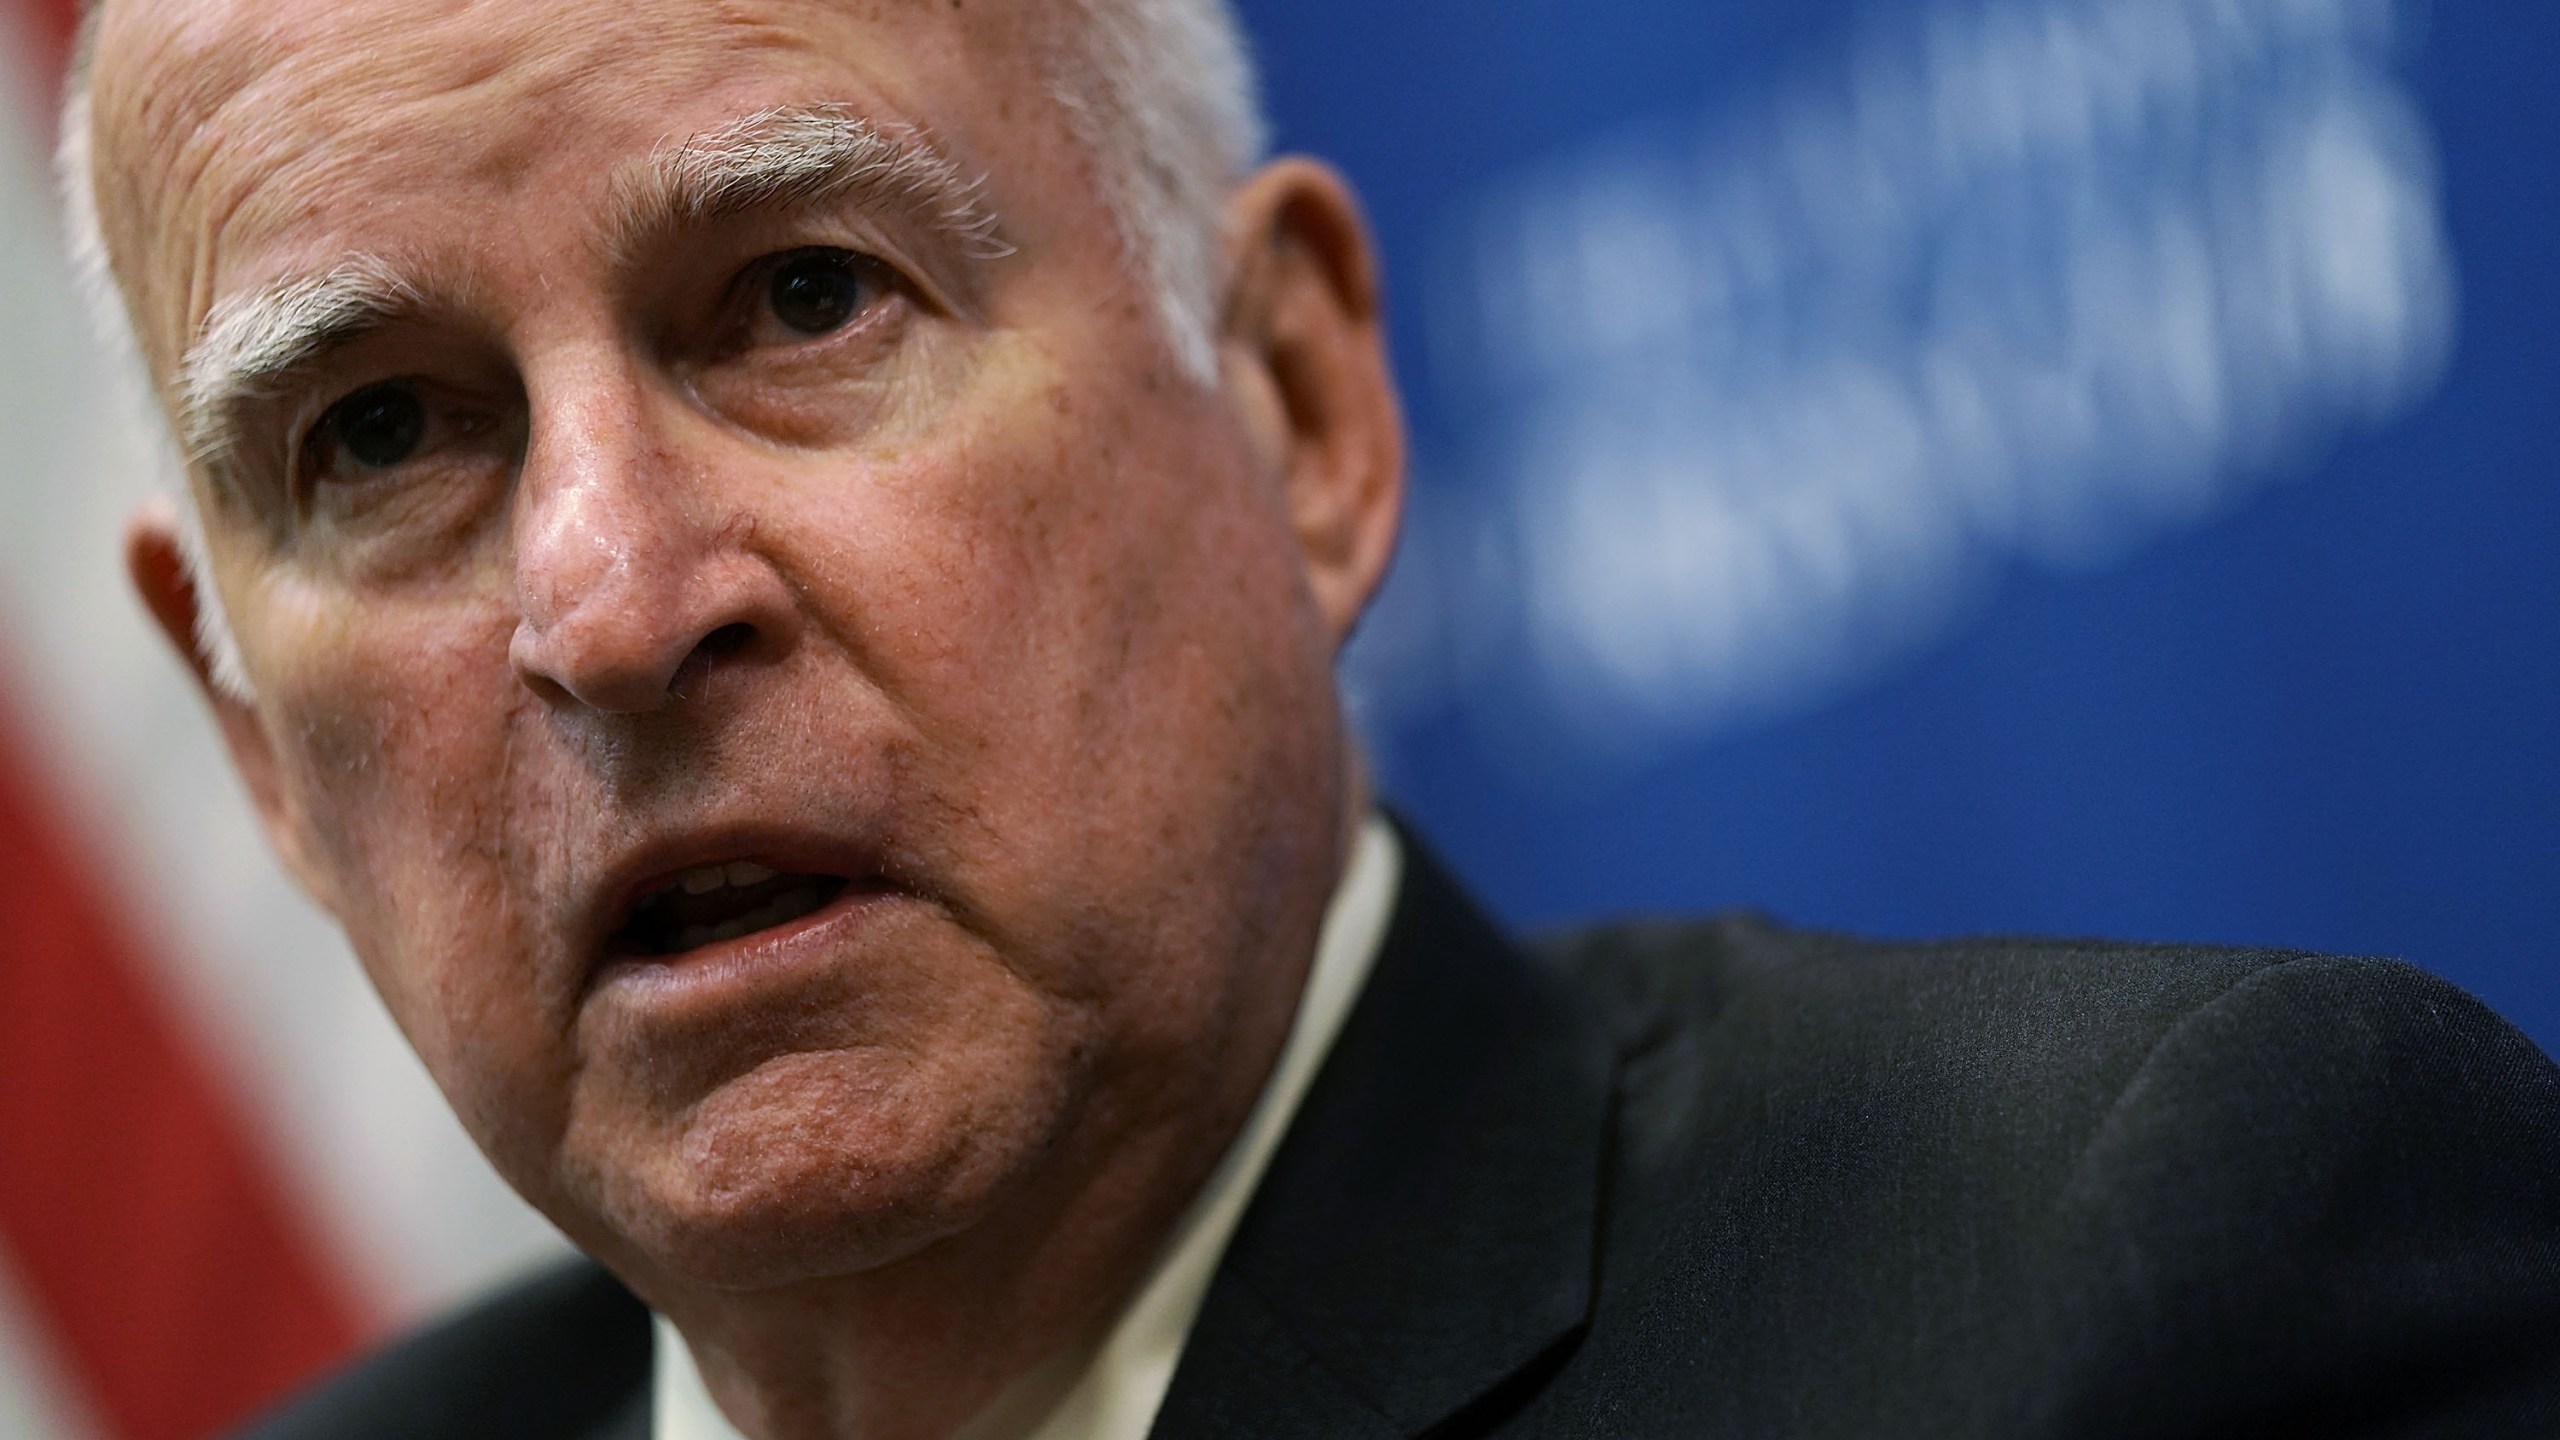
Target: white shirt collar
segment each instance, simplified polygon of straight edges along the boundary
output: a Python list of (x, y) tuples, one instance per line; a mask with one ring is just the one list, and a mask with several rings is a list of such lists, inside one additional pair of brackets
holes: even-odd
[[(1328, 905), (1304, 992), (1286, 1044), (1249, 1119), (1173, 1233), (1166, 1250), (1097, 1343), (1076, 1347), (1018, 1382), (962, 1432), (962, 1440), (1143, 1440), (1161, 1404), (1211, 1277), (1271, 1157), (1375, 964), (1401, 883), (1402, 854), (1393, 829), (1374, 813), (1360, 827), (1347, 868)], [(652, 1440), (745, 1440), (715, 1405), (679, 1332), (662, 1317), (656, 1320)]]

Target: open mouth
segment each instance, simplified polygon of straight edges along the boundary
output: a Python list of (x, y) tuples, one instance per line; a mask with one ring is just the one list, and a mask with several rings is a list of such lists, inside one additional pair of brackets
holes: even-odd
[(668, 957), (785, 926), (825, 908), (854, 884), (842, 875), (781, 873), (747, 860), (695, 867), (676, 874), (644, 896), (606, 942), (608, 957)]

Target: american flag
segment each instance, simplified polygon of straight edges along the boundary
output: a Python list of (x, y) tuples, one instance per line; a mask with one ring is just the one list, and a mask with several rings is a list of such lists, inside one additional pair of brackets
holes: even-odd
[(122, 590), (117, 531), (135, 504), (174, 485), (169, 447), (127, 366), (96, 340), (63, 255), (50, 178), (55, 108), (77, 0), (0, 0), (0, 850), (0, 1440), (173, 1440), (218, 1432), (386, 1329), (456, 1298), (560, 1242), (481, 1166), (326, 923), (290, 892), (265, 850), (181, 673)]

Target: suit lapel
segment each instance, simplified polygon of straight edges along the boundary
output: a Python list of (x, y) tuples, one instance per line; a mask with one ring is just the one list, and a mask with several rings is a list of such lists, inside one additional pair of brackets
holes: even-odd
[(1206, 1298), (1153, 1433), (1160, 1440), (1239, 1436), (1397, 1437), (1415, 1435), (1447, 1419), (1578, 1334), (1591, 1306), (1602, 1154), (1615, 1076), (1606, 1034), (1565, 984), (1521, 957), (1407, 834), (1403, 890), (1377, 967), (1242, 1221)]

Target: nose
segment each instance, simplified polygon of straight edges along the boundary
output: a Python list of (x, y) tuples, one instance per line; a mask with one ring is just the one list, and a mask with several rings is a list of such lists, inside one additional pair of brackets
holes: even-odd
[(513, 520), (518, 623), (510, 645), (510, 660), (522, 682), (553, 704), (623, 714), (653, 711), (680, 699), (717, 665), (778, 657), (796, 635), (797, 611), (789, 585), (757, 547), (751, 485), (653, 427), (646, 396), (636, 387), (589, 384), (547, 406), (537, 402)]

